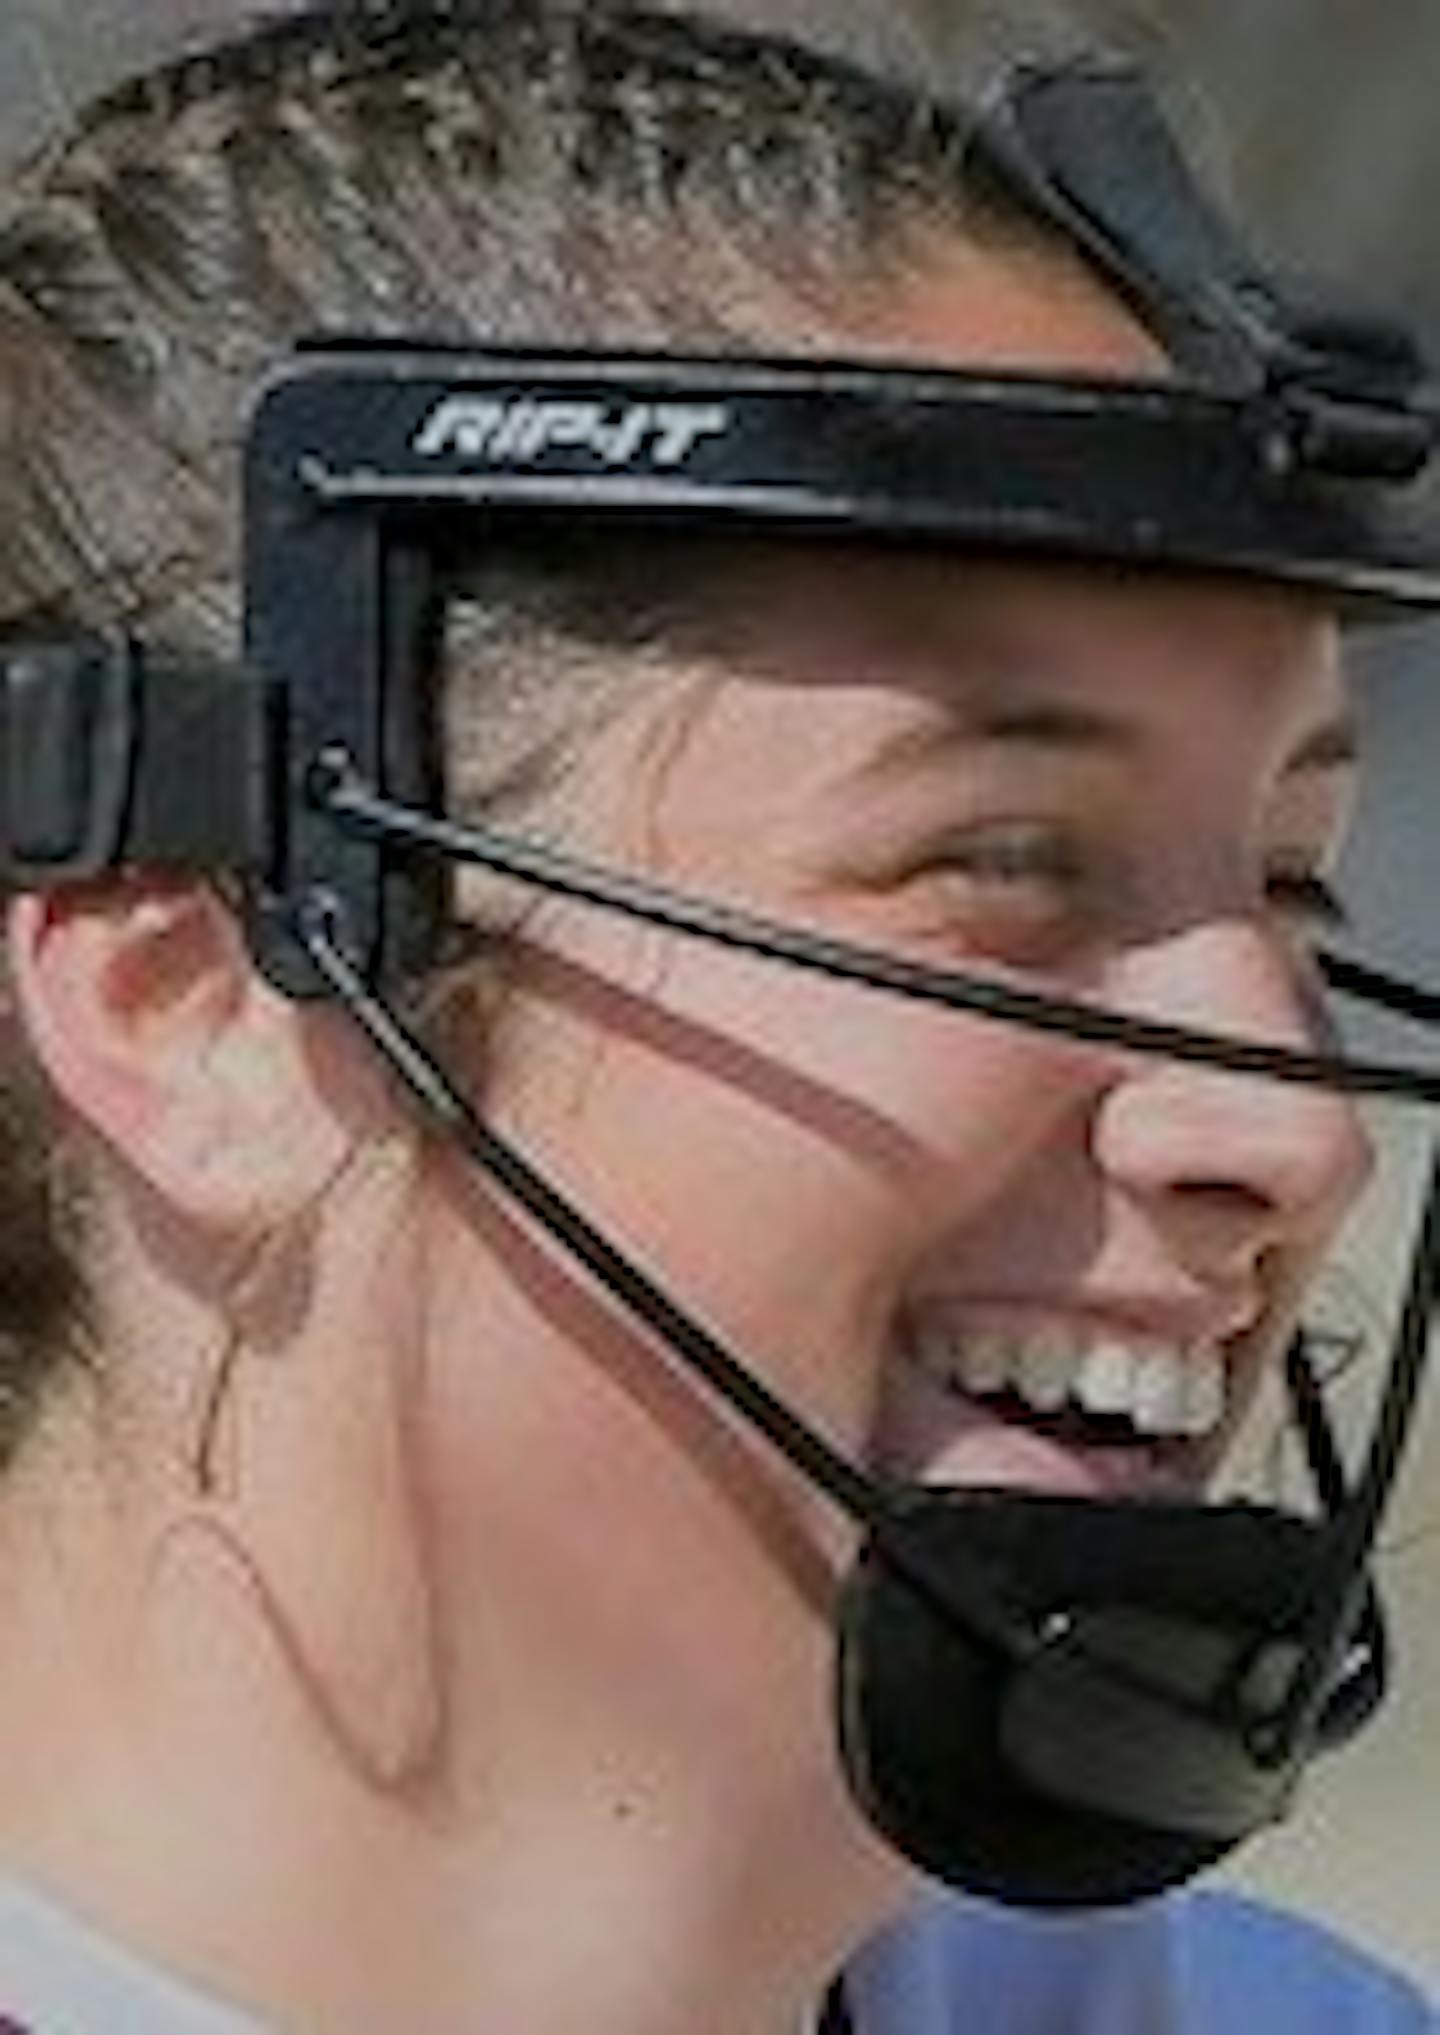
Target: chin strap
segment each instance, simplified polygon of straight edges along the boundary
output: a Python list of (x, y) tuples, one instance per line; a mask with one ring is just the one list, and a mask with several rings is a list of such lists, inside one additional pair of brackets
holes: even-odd
[(1412, 335), (1399, 324), (1281, 288), (1244, 245), (1234, 227), (1198, 184), (1140, 68), (1103, 55), (1054, 66), (1021, 66), (979, 132), (997, 168), (1022, 198), (1051, 222), (1116, 286), (1182, 369), (1215, 386), (1272, 392), (1294, 418), (1293, 454), (1312, 471), (1408, 479), (1420, 472), (1435, 448), (1435, 421), (1423, 401), (1427, 364)]

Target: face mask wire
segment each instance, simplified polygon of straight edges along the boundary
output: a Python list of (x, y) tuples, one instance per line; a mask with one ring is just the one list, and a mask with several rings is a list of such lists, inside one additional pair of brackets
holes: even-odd
[[(331, 751), (311, 771), (310, 799), (346, 832), (430, 851), (617, 913), (841, 980), (1070, 1039), (1355, 1095), (1400, 1098), (1440, 1106), (1440, 1068), (1307, 1052), (1137, 1017), (1000, 981), (921, 964), (854, 943), (786, 926), (755, 913), (683, 895), (661, 885), (596, 867), (551, 846), (479, 826), (463, 824), (389, 800), (363, 781), (342, 751)], [(1334, 985), (1345, 994), (1378, 1002), (1387, 990), (1396, 1009), (1402, 997), (1422, 996), (1430, 1009), (1401, 1012), (1423, 1023), (1440, 1023), (1440, 998), (1391, 983), (1387, 977), (1340, 962)]]
[[(896, 1568), (944, 1616), (957, 1616), (953, 1577), (927, 1559), (923, 1545), (909, 1535), (882, 1482), (861, 1473), (792, 1412), (705, 1326), (671, 1297), (473, 1109), (418, 1039), (371, 988), (344, 949), (343, 914), (324, 893), (310, 893), (296, 909), (296, 933), (327, 987), (431, 1116), (534, 1221), (576, 1258), (602, 1286), (696, 1371), (790, 1462), (874, 1537)], [(965, 1577), (969, 1593), (962, 1615), (993, 1645), (1012, 1657), (1026, 1652), (1013, 1611), (1000, 1601), (989, 1578), (977, 1565)]]
[[(330, 752), (310, 772), (310, 800), (340, 827), (478, 865), (551, 892), (712, 942), (889, 993), (1092, 1043), (1327, 1089), (1440, 1103), (1440, 1076), (1429, 1070), (1308, 1053), (1128, 1017), (1118, 1012), (906, 961), (603, 869), (543, 845), (389, 802), (364, 783), (342, 752)], [(295, 904), (295, 933), (324, 982), (431, 1114), (518, 1203), (790, 1461), (872, 1534), (888, 1561), (946, 1617), (962, 1619), (1012, 1658), (1025, 1654), (1024, 1628), (979, 1566), (963, 1579), (963, 1604), (940, 1566), (931, 1561), (883, 1483), (859, 1471), (770, 1393), (754, 1374), (485, 1124), (346, 954), (343, 906), (314, 890)], [(1432, 1169), (1372, 1439), (1353, 1487), (1348, 1487), (1299, 1336), (1286, 1359), (1290, 1396), (1326, 1521), (1329, 1542), (1317, 1569), (1295, 1669), (1277, 1709), (1251, 1728), (1251, 1750), (1262, 1763), (1284, 1766), (1311, 1732), (1353, 1647), (1367, 1591), (1367, 1561), (1397, 1476), (1428, 1357), (1429, 1330), (1440, 1294), (1440, 1159)], [(1342, 963), (1344, 993), (1361, 999), (1376, 984), (1386, 1005), (1419, 1022), (1433, 1022), (1440, 998)]]

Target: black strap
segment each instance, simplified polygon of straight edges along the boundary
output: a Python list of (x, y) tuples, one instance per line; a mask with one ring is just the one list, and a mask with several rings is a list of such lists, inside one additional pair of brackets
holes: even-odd
[(1055, 68), (1022, 69), (984, 126), (984, 138), (1001, 173), (1111, 277), (1177, 361), (1207, 384), (1240, 391), (1271, 384), (1304, 410), (1311, 430), (1302, 452), (1309, 466), (1341, 472), (1374, 472), (1378, 464), (1398, 477), (1416, 474), (1428, 459), (1434, 434), (1415, 402), (1426, 375), (1426, 361), (1407, 330), (1341, 303), (1320, 304), (1281, 286), (1257, 262), (1195, 180), (1141, 70), (1113, 59), (1090, 59)]
[(273, 855), (278, 703), (274, 691), (246, 666), (211, 664), (200, 669), (148, 655), (130, 639), (118, 637), (31, 644), (0, 652), (0, 882), (22, 887), (84, 882), (117, 867), (140, 865), (189, 870), (261, 870)]
[(830, 1988), (825, 1999), (815, 2035), (855, 2035), (854, 2026), (849, 2010), (842, 1979), (837, 1979)]

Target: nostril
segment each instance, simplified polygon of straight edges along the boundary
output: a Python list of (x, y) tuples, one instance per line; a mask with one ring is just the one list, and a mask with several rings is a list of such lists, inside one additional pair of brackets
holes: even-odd
[(1270, 1206), (1269, 1198), (1249, 1186), (1197, 1176), (1176, 1178), (1170, 1185), (1170, 1191), (1183, 1195), (1193, 1204), (1204, 1202), (1222, 1208), (1242, 1207), (1262, 1212)]

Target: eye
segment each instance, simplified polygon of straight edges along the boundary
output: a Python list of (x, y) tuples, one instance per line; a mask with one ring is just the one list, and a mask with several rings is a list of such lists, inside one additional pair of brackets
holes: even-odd
[(1085, 859), (1073, 837), (1051, 827), (1026, 822), (981, 828), (948, 841), (934, 858), (936, 867), (957, 872), (981, 885), (1050, 886), (1057, 890), (1076, 889), (1089, 878)]
[(1102, 911), (1103, 884), (1093, 847), (1072, 827), (1032, 821), (988, 821), (938, 839), (912, 867), (901, 888), (911, 902), (910, 923), (913, 933), (989, 954), (1015, 965), (1056, 966), (1092, 943)]

